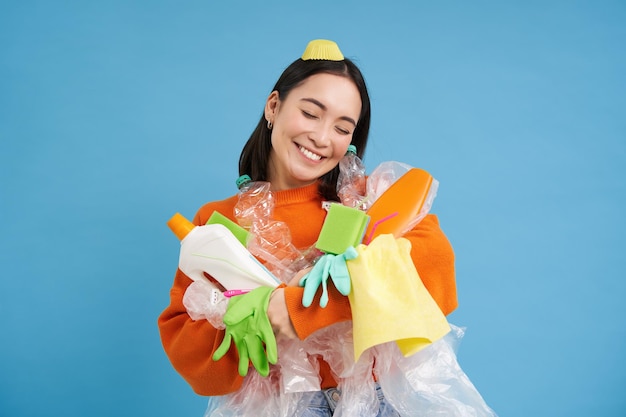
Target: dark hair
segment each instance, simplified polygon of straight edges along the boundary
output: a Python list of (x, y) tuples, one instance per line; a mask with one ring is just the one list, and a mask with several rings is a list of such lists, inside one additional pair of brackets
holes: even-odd
[[(284, 100), (292, 89), (298, 86), (311, 76), (320, 73), (327, 73), (346, 77), (352, 80), (359, 91), (362, 103), (360, 116), (353, 134), (351, 144), (356, 145), (358, 157), (363, 158), (367, 143), (370, 123), (370, 101), (365, 81), (358, 67), (348, 58), (341, 61), (317, 60), (306, 60), (298, 59), (288, 66), (279, 78), (272, 91), (278, 91), (280, 101)], [(244, 147), (241, 153), (239, 161), (239, 175), (247, 174), (255, 181), (266, 181), (271, 148), (271, 130), (268, 128), (264, 113), (262, 113), (260, 120)], [(336, 188), (339, 172), (338, 166), (320, 178), (319, 193), (325, 200), (338, 201)]]

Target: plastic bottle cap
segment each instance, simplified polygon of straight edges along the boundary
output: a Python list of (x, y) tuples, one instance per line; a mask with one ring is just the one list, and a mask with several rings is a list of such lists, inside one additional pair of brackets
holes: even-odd
[(248, 175), (244, 174), (245, 175), (241, 175), (236, 181), (237, 188), (239, 189), (244, 185), (249, 182), (251, 182), (251, 178)]
[(356, 146), (351, 144), (351, 145), (348, 146), (347, 153), (349, 153), (356, 154), (357, 150)]
[(167, 223), (167, 224), (175, 235), (177, 236), (179, 240), (183, 240), (188, 234), (188, 233), (196, 226), (179, 213), (176, 213)]

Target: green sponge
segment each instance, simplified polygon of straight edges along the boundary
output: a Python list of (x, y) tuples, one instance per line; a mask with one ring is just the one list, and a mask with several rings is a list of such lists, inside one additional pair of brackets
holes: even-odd
[(361, 242), (366, 228), (369, 222), (369, 216), (364, 212), (358, 209), (349, 207), (338, 203), (331, 203), (329, 210), (321, 230), (317, 241), (315, 247), (323, 252), (337, 255), (343, 253), (350, 247), (355, 247)]
[(228, 218), (217, 211), (214, 211), (209, 218), (206, 224), (220, 224), (224, 225), (245, 247), (247, 245), (247, 241), (249, 236), (249, 232)]

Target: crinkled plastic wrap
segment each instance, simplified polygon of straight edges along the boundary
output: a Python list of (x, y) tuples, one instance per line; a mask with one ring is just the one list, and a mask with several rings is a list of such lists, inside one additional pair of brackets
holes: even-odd
[(278, 383), (277, 368), (272, 366), (269, 376), (263, 377), (256, 372), (250, 372), (246, 377), (241, 388), (235, 393), (223, 396), (210, 397), (205, 417), (283, 417), (301, 415), (306, 405), (301, 404), (301, 399), (306, 393), (281, 394), (277, 387)]
[(311, 354), (321, 356), (329, 365), (334, 377), (338, 384), (337, 388), (341, 391), (341, 398), (333, 415), (347, 417), (375, 417), (378, 411), (379, 403), (375, 392), (376, 387), (372, 374), (374, 361), (369, 351), (361, 357), (355, 364), (353, 351), (352, 322), (342, 322), (320, 330), (306, 339), (306, 349)]
[(279, 356), (277, 366), (280, 370), (281, 377), (280, 382), (281, 391), (285, 393), (290, 393), (314, 391), (320, 390), (321, 379), (319, 373), (319, 363), (311, 356), (307, 350), (307, 344), (303, 341), (295, 339), (293, 340), (279, 340), (278, 347)]
[(380, 164), (372, 171), (368, 178), (366, 189), (367, 197), (374, 202), (399, 178), (411, 169), (412, 167), (404, 163), (393, 161), (388, 161)]
[(416, 409), (423, 415), (428, 416), (496, 416), (495, 412), (487, 405), (457, 361), (455, 349), (465, 332), (460, 327), (452, 326), (452, 330), (446, 337), (414, 355), (407, 357), (397, 354), (397, 348), (391, 344), (382, 345), (377, 347), (376, 375), (388, 401), (401, 415), (413, 415)]
[[(496, 417), (495, 413), (485, 402), (457, 362), (455, 349), (464, 334), (462, 329), (454, 326), (448, 335), (410, 357), (404, 357), (395, 343), (389, 342), (367, 350), (355, 364), (352, 352), (352, 322), (343, 322), (321, 329), (304, 341), (301, 348), (311, 356), (320, 356), (328, 363), (341, 391), (341, 398), (334, 413), (333, 417), (376, 417), (379, 406), (376, 394), (376, 383), (371, 375), (375, 375), (388, 403), (404, 417), (415, 415), (457, 417)], [(281, 388), (281, 372), (285, 371), (283, 367), (272, 367), (269, 377), (264, 378), (255, 372), (249, 373), (239, 391), (230, 395), (210, 398), (205, 417), (271, 417), (288, 417), (300, 415), (309, 404), (307, 392), (284, 392)]]
[(223, 317), (226, 312), (228, 300), (221, 291), (218, 290), (216, 286), (207, 280), (199, 280), (191, 283), (184, 294), (183, 303), (190, 317), (194, 320), (198, 320), (207, 319), (216, 329), (224, 329)]
[(492, 417), (496, 415), (487, 405), (457, 362), (455, 348), (465, 333), (462, 329), (451, 325), (452, 330), (448, 335), (412, 356), (404, 357), (395, 343), (391, 342), (379, 345), (365, 352), (355, 364), (353, 354), (351, 322), (344, 322), (320, 330), (306, 340), (307, 351), (321, 356), (328, 362), (342, 392), (341, 399), (333, 416), (354, 417), (376, 417), (378, 410), (375, 382), (371, 376), (373, 372), (384, 393), (386, 400), (404, 417), (415, 415), (457, 417)]

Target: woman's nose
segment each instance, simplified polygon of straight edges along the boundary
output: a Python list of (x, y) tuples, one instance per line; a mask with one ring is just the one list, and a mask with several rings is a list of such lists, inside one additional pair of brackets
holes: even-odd
[(311, 133), (310, 137), (317, 147), (324, 147), (328, 146), (331, 142), (332, 136), (332, 129), (327, 126), (320, 126)]

